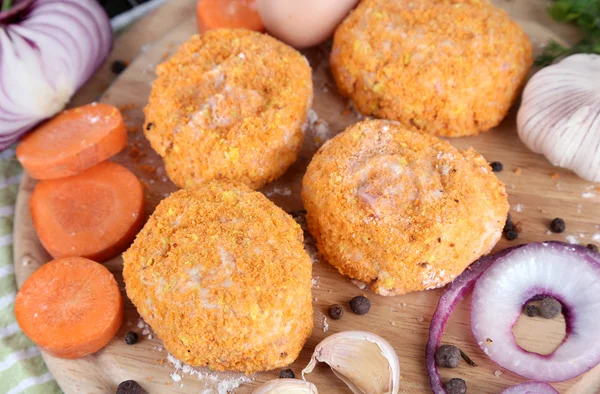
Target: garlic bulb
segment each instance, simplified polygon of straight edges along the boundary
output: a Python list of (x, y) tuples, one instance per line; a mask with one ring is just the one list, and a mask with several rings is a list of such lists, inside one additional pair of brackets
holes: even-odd
[(317, 388), (312, 383), (297, 379), (278, 379), (267, 382), (253, 391), (253, 394), (318, 394)]
[(528, 148), (537, 153), (543, 153), (552, 164), (570, 169), (585, 180), (600, 182), (600, 55), (578, 54), (566, 58), (558, 63), (543, 69), (533, 76), (524, 90), (522, 102), (517, 118), (517, 126), (520, 138)]
[(345, 331), (329, 336), (318, 344), (313, 354), (310, 362), (302, 372), (303, 380), (306, 374), (311, 373), (318, 362), (323, 362), (329, 365), (336, 376), (342, 380), (355, 394), (377, 393), (382, 394), (397, 394), (399, 390), (400, 374), (400, 364), (393, 347), (385, 340), (379, 336), (372, 333), (361, 331)]

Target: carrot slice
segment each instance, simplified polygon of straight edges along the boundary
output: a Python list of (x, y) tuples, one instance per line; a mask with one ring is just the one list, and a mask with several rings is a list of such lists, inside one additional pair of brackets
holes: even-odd
[(120, 111), (116, 107), (106, 104), (94, 103), (92, 104), (67, 110), (45, 123), (23, 138), (16, 150), (17, 158), (30, 175), (37, 179), (54, 179), (74, 175), (107, 159), (122, 150), (127, 145), (127, 131)]
[(264, 27), (255, 5), (255, 0), (199, 0), (197, 7), (198, 28), (201, 33), (211, 29), (220, 28), (244, 28), (256, 31), (263, 31)]
[(88, 259), (77, 257), (71, 257), (52, 261), (43, 265), (26, 280), (16, 296), (14, 311), (18, 324), (29, 338), (47, 353), (60, 358), (78, 358), (97, 351), (106, 345), (118, 331), (123, 321), (123, 300), (116, 281), (112, 274), (104, 266)]
[(144, 203), (143, 186), (137, 177), (126, 168), (118, 164), (105, 161), (79, 174), (65, 178), (41, 181), (37, 184), (30, 198), (30, 209), (36, 231), (45, 249), (55, 258), (74, 256), (86, 257), (98, 261), (105, 261), (126, 249), (142, 226), (144, 218)]

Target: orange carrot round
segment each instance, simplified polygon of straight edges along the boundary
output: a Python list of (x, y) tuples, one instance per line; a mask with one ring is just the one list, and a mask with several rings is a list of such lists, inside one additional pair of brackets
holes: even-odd
[(120, 111), (116, 107), (106, 104), (95, 103), (67, 110), (40, 126), (23, 138), (17, 147), (16, 152), (17, 158), (30, 175), (37, 179), (54, 179), (74, 175), (107, 159), (122, 150), (127, 145), (127, 131)]
[(118, 331), (123, 321), (123, 300), (116, 281), (111, 273), (104, 266), (88, 259), (77, 257), (71, 257), (52, 261), (43, 265), (28, 278), (20, 289), (15, 301), (15, 313), (18, 324), (27, 336), (44, 351), (53, 356), (63, 358), (78, 358), (97, 351), (106, 345)]
[(137, 177), (126, 168), (118, 164), (106, 161), (71, 177), (41, 181), (37, 184), (30, 198), (30, 209), (35, 229), (42, 244), (49, 253), (55, 258), (78, 256), (92, 259), (96, 261), (106, 261), (126, 249), (142, 226), (144, 217), (144, 203), (143, 186)]
[(264, 27), (255, 5), (255, 0), (199, 0), (197, 6), (197, 10), (198, 28), (201, 33), (211, 29), (220, 28), (244, 28), (256, 31), (263, 31)]

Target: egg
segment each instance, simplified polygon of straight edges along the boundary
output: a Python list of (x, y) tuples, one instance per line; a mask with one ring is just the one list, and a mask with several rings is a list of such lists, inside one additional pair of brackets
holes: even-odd
[(358, 0), (257, 0), (256, 5), (265, 28), (271, 35), (292, 46), (302, 48), (313, 46), (321, 43), (330, 38), (338, 24), (344, 19), (352, 8), (357, 4)]

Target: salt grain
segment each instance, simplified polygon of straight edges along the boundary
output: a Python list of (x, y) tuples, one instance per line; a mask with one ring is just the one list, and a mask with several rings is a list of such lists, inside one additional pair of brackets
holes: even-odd
[(566, 239), (569, 244), (579, 244), (579, 241), (577, 237), (572, 235), (568, 235), (567, 237), (566, 235)]
[(595, 193), (588, 192), (584, 192), (583, 194), (582, 192), (582, 197), (585, 198), (592, 198), (596, 196)]
[(600, 242), (600, 233), (596, 233), (592, 235), (592, 240), (598, 242)]
[(182, 378), (179, 374), (175, 373), (171, 373), (173, 374), (170, 374), (171, 378), (174, 382), (179, 382)]
[(320, 278), (321, 277), (317, 276), (311, 280), (311, 286), (316, 287), (318, 287)]
[(358, 280), (352, 279), (351, 282), (352, 283), (360, 289), (362, 290), (366, 288), (366, 284), (363, 282)]
[(497, 371), (494, 371), (494, 375), (497, 377), (501, 377), (499, 376), (503, 375), (503, 372), (499, 370), (495, 370)]
[(323, 331), (326, 332), (328, 331), (329, 327), (327, 319), (327, 318), (324, 314), (323, 319)]
[(524, 205), (519, 203), (520, 204), (516, 204), (513, 208), (514, 211), (517, 212), (522, 212), (524, 209)]
[(424, 320), (425, 319), (421, 316), (419, 316), (416, 318), (417, 322), (422, 323)]

